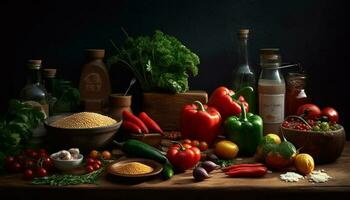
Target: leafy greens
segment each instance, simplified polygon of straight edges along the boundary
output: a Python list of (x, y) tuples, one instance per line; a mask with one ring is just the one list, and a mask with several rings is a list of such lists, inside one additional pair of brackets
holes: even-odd
[(135, 38), (129, 37), (126, 33), (127, 39), (121, 48), (117, 48), (117, 54), (109, 58), (107, 62), (109, 66), (116, 64), (126, 66), (130, 69), (138, 80), (143, 90), (147, 92), (152, 91), (160, 91), (176, 93), (180, 93), (188, 91), (189, 88), (188, 83), (188, 79), (190, 75), (195, 76), (198, 74), (198, 67), (200, 61), (198, 56), (187, 48), (178, 40), (175, 37), (165, 34), (157, 29), (152, 37), (146, 36), (142, 36)]

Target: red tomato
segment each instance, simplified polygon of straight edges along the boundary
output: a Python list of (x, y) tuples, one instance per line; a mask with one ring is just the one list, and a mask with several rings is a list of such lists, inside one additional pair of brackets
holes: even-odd
[(95, 163), (93, 166), (93, 169), (96, 170), (100, 168), (101, 166), (99, 164)]
[(94, 172), (94, 167), (91, 165), (87, 165), (86, 168), (85, 168), (88, 173), (92, 172), (93, 170)]
[(47, 157), (45, 159), (44, 157), (43, 163), (43, 167), (46, 169), (52, 169), (54, 165), (54, 164), (51, 158)]
[(16, 161), (23, 165), (25, 164), (26, 158), (24, 155), (20, 154), (16, 156), (15, 157), (15, 161)]
[(19, 162), (15, 161), (16, 162), (13, 162), (10, 168), (11, 172), (16, 173), (20, 172), (22, 168), (21, 164)]
[(167, 157), (173, 166), (177, 169), (181, 171), (184, 171), (193, 167), (199, 162), (201, 154), (200, 155), (200, 151), (197, 147), (193, 147), (187, 148), (179, 146), (181, 145), (175, 144), (168, 149), (167, 153)]
[(5, 166), (6, 169), (10, 170), (12, 163), (15, 162), (15, 158), (13, 156), (10, 156), (6, 157), (4, 162)]
[(187, 149), (193, 147), (191, 145), (186, 143), (187, 144), (183, 144), (182, 146)]
[(91, 158), (97, 159), (99, 156), (99, 152), (96, 150), (92, 150), (89, 155)]
[(320, 117), (321, 113), (321, 111), (318, 106), (317, 106), (314, 104), (305, 104), (301, 106), (300, 106), (297, 111), (297, 115), (301, 116), (306, 119), (309, 119), (314, 120)]
[(327, 108), (322, 109), (322, 114), (320, 115), (325, 116), (328, 118), (329, 122), (336, 123), (338, 122), (339, 118), (338, 112), (333, 108), (329, 107), (325, 107)]
[(95, 159), (91, 158), (87, 158), (86, 163), (86, 165), (94, 165), (95, 163)]
[(25, 179), (30, 180), (34, 178), (34, 172), (30, 169), (26, 169), (23, 175)]
[(43, 153), (47, 154), (47, 151), (44, 149), (39, 149), (38, 153), (41, 154), (39, 153)]
[(191, 145), (191, 146), (195, 147), (199, 147), (199, 141), (197, 140), (192, 140)]
[(185, 139), (184, 141), (183, 139), (183, 144), (191, 144), (193, 142), (189, 139)]
[(206, 151), (208, 148), (208, 144), (205, 142), (203, 141), (199, 143), (199, 147), (200, 151)]
[(41, 167), (40, 166), (37, 170), (37, 173), (39, 177), (43, 177), (47, 176), (47, 172), (45, 168)]
[(102, 164), (103, 163), (99, 160), (96, 160), (95, 163), (101, 166)]
[(111, 159), (111, 153), (108, 151), (103, 151), (101, 154), (103, 159), (107, 160)]

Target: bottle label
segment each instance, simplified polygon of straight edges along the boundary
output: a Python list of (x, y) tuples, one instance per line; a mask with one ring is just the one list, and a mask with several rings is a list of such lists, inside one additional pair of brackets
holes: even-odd
[(285, 95), (283, 94), (264, 94), (260, 93), (259, 96), (259, 113), (265, 123), (279, 123), (283, 122), (284, 118), (284, 109)]

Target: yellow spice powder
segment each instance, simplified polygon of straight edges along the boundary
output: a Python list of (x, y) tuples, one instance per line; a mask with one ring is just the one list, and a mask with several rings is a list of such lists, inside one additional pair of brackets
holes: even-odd
[(123, 174), (133, 175), (140, 174), (144, 174), (152, 172), (154, 169), (151, 167), (147, 165), (143, 164), (139, 162), (132, 162), (117, 166), (113, 169), (118, 173)]
[(74, 114), (73, 114), (69, 116), (62, 118), (59, 119), (50, 124), (51, 126), (61, 128), (71, 128), (75, 129), (90, 128), (94, 128), (108, 126), (112, 125), (116, 123), (116, 120), (115, 120), (111, 118), (97, 113), (89, 112), (82, 112)]

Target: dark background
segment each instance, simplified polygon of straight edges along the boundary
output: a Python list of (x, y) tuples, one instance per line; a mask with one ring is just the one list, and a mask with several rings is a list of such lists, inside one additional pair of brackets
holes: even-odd
[[(349, 106), (346, 101), (348, 97), (348, 75), (346, 71), (349, 58), (347, 49), (346, 24), (345, 1), (311, 0), (290, 0), (286, 1), (274, 0), (231, 0), (209, 1), (189, 1), (184, 0), (170, 1), (163, 0), (133, 1), (122, 0), (118, 1), (43, 1), (1, 1), (2, 43), (4, 52), (1, 73), (1, 93), (0, 110), (3, 111), (9, 98), (18, 96), (19, 90), (25, 85), (25, 60), (38, 58), (43, 59), (43, 67), (54, 67), (58, 69), (58, 76), (73, 81), (76, 85), (79, 81), (80, 67), (84, 60), (83, 49), (88, 48), (105, 48), (107, 56), (115, 53), (108, 39), (120, 45), (125, 38), (121, 30), (123, 26), (131, 36), (147, 34), (152, 34), (155, 29), (159, 29), (171, 35), (175, 36), (200, 57), (201, 61), (199, 76), (190, 80), (190, 89), (202, 89), (210, 93), (219, 85), (229, 85), (232, 71), (236, 62), (236, 52), (237, 46), (236, 33), (239, 28), (247, 28), (251, 29), (249, 45), (250, 63), (258, 75), (258, 49), (266, 47), (277, 47), (281, 49), (282, 58), (284, 62), (300, 62), (310, 77), (308, 93), (320, 107), (331, 106), (339, 111), (342, 123), (349, 130)], [(113, 91), (118, 92), (124, 91), (131, 77), (130, 73), (122, 70), (112, 69), (110, 73)], [(137, 108), (140, 91), (136, 85), (131, 92), (136, 98), (134, 102)]]

